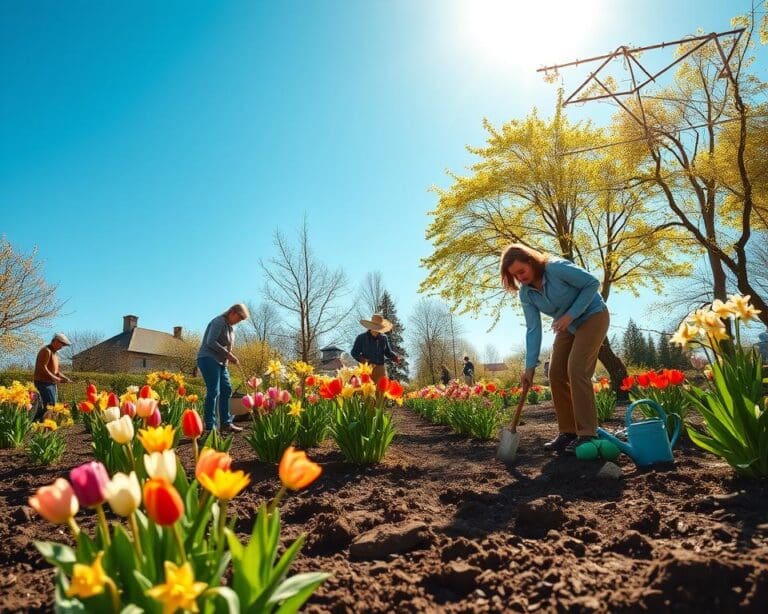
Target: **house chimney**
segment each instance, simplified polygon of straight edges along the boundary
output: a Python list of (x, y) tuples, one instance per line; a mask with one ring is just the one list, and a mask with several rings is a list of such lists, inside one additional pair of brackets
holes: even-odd
[(174, 326), (173, 329), (173, 334), (174, 338), (181, 339), (182, 335), (182, 327), (180, 326)]
[(138, 320), (138, 316), (132, 315), (125, 315), (123, 318), (123, 332), (129, 332), (137, 327)]

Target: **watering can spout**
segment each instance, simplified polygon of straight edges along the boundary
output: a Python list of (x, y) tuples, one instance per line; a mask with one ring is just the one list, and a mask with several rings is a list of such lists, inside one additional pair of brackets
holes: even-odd
[(598, 427), (597, 432), (600, 438), (605, 439), (611, 442), (617, 446), (623, 453), (633, 458), (633, 448), (627, 442), (623, 441), (607, 431), (603, 429)]

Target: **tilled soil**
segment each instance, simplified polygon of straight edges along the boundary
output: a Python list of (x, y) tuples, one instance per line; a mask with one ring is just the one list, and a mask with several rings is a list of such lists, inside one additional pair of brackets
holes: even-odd
[[(407, 409), (394, 409), (399, 432), (383, 463), (363, 469), (346, 464), (331, 442), (309, 453), (325, 469), (319, 480), (305, 491), (289, 496), (282, 508), (287, 539), (306, 531), (309, 537), (293, 571), (325, 570), (334, 574), (309, 601), (306, 612), (531, 612), (535, 611), (616, 612), (699, 612), (768, 611), (768, 482), (737, 479), (727, 464), (684, 441), (675, 452), (676, 465), (639, 471), (624, 455), (617, 461), (624, 473), (620, 480), (596, 477), (603, 463), (545, 453), (541, 445), (556, 434), (551, 404), (527, 408), (517, 462), (510, 467), (495, 459), (495, 442), (476, 442), (451, 433), (446, 427), (430, 425)], [(52, 611), (52, 571), (33, 547), (32, 540), (70, 541), (66, 531), (39, 518), (26, 505), (27, 496), (91, 457), (88, 437), (79, 426), (74, 428), (65, 457), (52, 468), (33, 468), (22, 451), (0, 450), (0, 611)], [(231, 451), (237, 466), (250, 472), (254, 482), (230, 505), (239, 513), (238, 531), (249, 532), (253, 513), (277, 489), (276, 468), (261, 464), (240, 434)], [(178, 452), (191, 469), (191, 445), (183, 441)], [(84, 528), (93, 527), (93, 518), (83, 511), (78, 518)]]

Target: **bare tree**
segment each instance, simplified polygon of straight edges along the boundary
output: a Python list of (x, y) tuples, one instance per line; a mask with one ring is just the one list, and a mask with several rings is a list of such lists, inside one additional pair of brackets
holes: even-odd
[(368, 273), (360, 288), (358, 302), (358, 319), (368, 319), (374, 313), (379, 312), (381, 305), (385, 289), (383, 284), (381, 272), (379, 270)]
[(417, 371), (417, 379), (425, 379), (434, 385), (437, 381), (437, 375), (440, 366), (446, 362), (451, 354), (451, 340), (449, 332), (450, 322), (449, 312), (445, 305), (435, 299), (422, 298), (416, 305), (409, 320), (410, 320), (416, 367)]
[(49, 327), (53, 319), (60, 311), (63, 305), (56, 297), (57, 286), (46, 281), (42, 273), (42, 264), (37, 258), (37, 248), (33, 249), (31, 254), (25, 255), (15, 250), (9, 241), (4, 236), (0, 238), (0, 353), (17, 354), (29, 349), (37, 340), (36, 332), (40, 329)]
[(102, 332), (90, 329), (68, 331), (67, 336), (71, 343), (71, 345), (65, 347), (60, 350), (60, 354), (64, 361), (72, 363), (72, 357), (81, 352), (96, 345), (106, 339), (106, 335)]
[(292, 334), (285, 330), (279, 310), (274, 303), (267, 301), (262, 301), (257, 305), (251, 302), (246, 303), (250, 312), (249, 327), (244, 330), (243, 337), (247, 342), (256, 341), (269, 346), (271, 352), (286, 356), (292, 354), (293, 350)]
[(484, 358), (486, 363), (496, 363), (500, 362), (500, 354), (498, 350), (495, 345), (491, 344), (487, 344), (484, 351)]
[(301, 360), (314, 363), (320, 338), (331, 335), (351, 312), (351, 307), (346, 309), (338, 306), (338, 301), (348, 294), (346, 275), (342, 269), (330, 270), (327, 265), (317, 259), (311, 251), (306, 217), (298, 230), (297, 245), (293, 247), (278, 229), (274, 234), (273, 242), (278, 254), (266, 262), (259, 260), (266, 280), (265, 295), (267, 299), (291, 316), (287, 325), (289, 334), (294, 334), (297, 341), (296, 353)]
[(180, 339), (168, 339), (163, 345), (162, 352), (167, 358), (168, 365), (175, 370), (187, 374), (195, 373), (197, 366), (197, 354), (201, 344), (202, 336), (199, 332), (188, 332)]

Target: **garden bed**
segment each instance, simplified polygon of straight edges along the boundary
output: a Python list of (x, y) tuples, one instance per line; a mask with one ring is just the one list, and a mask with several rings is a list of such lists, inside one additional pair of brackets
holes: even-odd
[[(556, 434), (551, 404), (527, 408), (517, 463), (510, 468), (494, 458), (495, 442), (476, 442), (451, 433), (447, 427), (431, 425), (407, 409), (394, 409), (399, 432), (382, 464), (362, 469), (344, 463), (341, 454), (330, 443), (309, 452), (325, 473), (310, 488), (288, 498), (282, 508), (288, 538), (307, 530), (309, 537), (294, 571), (330, 571), (334, 575), (315, 593), (304, 610), (312, 612), (450, 611), (459, 612), (563, 610), (580, 611), (768, 611), (768, 482), (737, 479), (727, 464), (684, 441), (676, 452), (676, 466), (638, 471), (624, 455), (618, 462), (624, 472), (620, 481), (595, 477), (602, 464), (554, 456), (542, 450), (542, 444)], [(53, 571), (32, 546), (32, 540), (70, 541), (66, 531), (38, 517), (25, 503), (31, 493), (93, 457), (88, 437), (78, 425), (69, 432), (67, 454), (54, 467), (34, 468), (22, 451), (0, 450), (0, 611), (51, 611), (53, 603)], [(254, 482), (231, 504), (241, 517), (236, 528), (245, 534), (258, 505), (277, 489), (276, 469), (257, 462), (253, 451), (238, 434), (231, 450), (237, 468), (250, 472)], [(187, 439), (177, 448), (184, 463), (191, 468), (192, 450)], [(80, 512), (81, 525), (93, 525), (93, 514)]]

